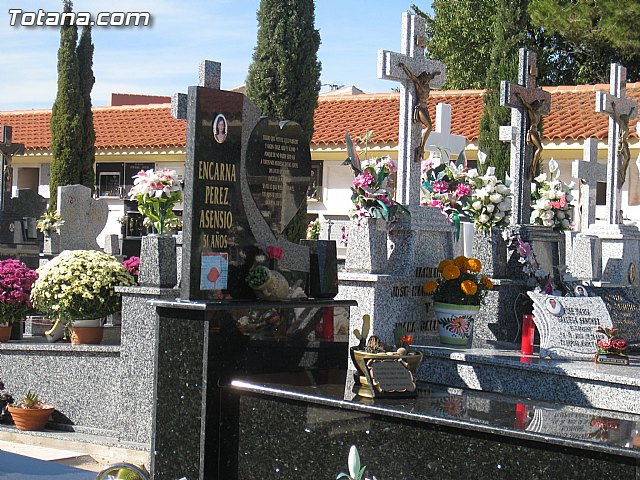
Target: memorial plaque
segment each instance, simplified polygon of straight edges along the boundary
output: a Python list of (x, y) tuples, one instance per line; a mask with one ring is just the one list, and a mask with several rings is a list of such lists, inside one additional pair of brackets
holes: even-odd
[(416, 396), (416, 383), (407, 363), (401, 360), (394, 359), (382, 360), (373, 359), (367, 361), (365, 372), (368, 384), (372, 387), (374, 397), (412, 397)]
[(597, 340), (603, 337), (595, 332), (598, 326), (609, 328), (613, 326), (604, 301), (599, 297), (562, 297), (547, 295), (535, 292), (527, 292), (534, 302), (534, 321), (540, 335), (540, 358), (549, 357), (553, 359), (567, 359), (593, 361), (597, 348)]
[[(184, 243), (190, 247), (183, 250), (183, 262), (190, 267), (187, 273), (183, 272), (183, 296), (193, 299), (238, 298), (252, 298), (244, 279), (255, 255), (255, 240), (249, 229), (240, 192), (240, 173), (244, 96), (238, 93), (199, 87), (189, 87), (189, 118), (187, 130), (187, 160), (185, 168), (184, 206), (185, 210)], [(222, 130), (216, 134), (215, 126), (222, 119), (224, 123)]]
[(308, 142), (299, 125), (294, 122), (280, 122), (267, 118), (262, 118), (255, 127), (250, 137), (247, 152), (247, 177), (252, 196), (263, 216), (275, 234), (280, 234), (294, 217), (306, 197), (311, 177), (311, 157)]
[(640, 351), (640, 289), (629, 287), (618, 287), (616, 288), (604, 287), (597, 288), (593, 287), (588, 287), (589, 294), (600, 296), (603, 300), (611, 318), (614, 327), (618, 328), (618, 337), (624, 339), (628, 342), (628, 349), (632, 351)]

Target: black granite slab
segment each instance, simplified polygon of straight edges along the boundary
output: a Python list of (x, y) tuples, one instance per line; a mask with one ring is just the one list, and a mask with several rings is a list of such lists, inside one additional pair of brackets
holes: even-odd
[(224, 389), (226, 406), (238, 415), (235, 422), (228, 419), (222, 430), (221, 443), (228, 446), (222, 451), (219, 478), (264, 478), (334, 478), (339, 471), (346, 471), (347, 454), (351, 445), (357, 445), (366, 471), (380, 479), (452, 478), (494, 479), (498, 478), (555, 479), (562, 478), (597, 479), (606, 478), (635, 479), (640, 465), (640, 416), (527, 400), (422, 383), (416, 399), (371, 399), (352, 396), (337, 372), (314, 375), (299, 375), (238, 379)]
[(602, 297), (609, 312), (614, 327), (618, 329), (618, 336), (627, 340), (630, 350), (635, 351), (640, 351), (640, 288), (634, 287), (587, 287), (589, 294)]

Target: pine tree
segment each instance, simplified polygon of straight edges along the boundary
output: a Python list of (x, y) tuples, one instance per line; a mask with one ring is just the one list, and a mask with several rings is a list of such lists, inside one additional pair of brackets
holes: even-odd
[[(288, 119), (298, 122), (310, 140), (313, 133), (313, 117), (320, 88), (320, 63), (317, 59), (317, 53), (320, 43), (320, 35), (314, 24), (315, 17), (313, 0), (262, 0), (258, 13), (258, 39), (249, 70), (246, 85), (246, 94), (259, 107), (263, 114), (280, 119)], [(294, 218), (286, 228), (284, 234), (290, 241), (296, 242), (305, 236), (307, 223), (306, 200)]]
[(487, 90), (484, 96), (484, 106), (480, 126), (479, 150), (487, 154), (488, 164), (495, 167), (498, 178), (505, 179), (505, 174), (509, 171), (510, 153), (510, 143), (499, 141), (499, 128), (503, 125), (510, 125), (511, 109), (507, 107), (501, 107), (499, 102), (500, 88), (500, 82), (504, 80), (516, 82), (518, 78), (517, 72), (518, 64), (518, 50), (525, 45), (528, 20), (526, 12), (527, 0), (498, 0), (494, 26), (494, 38), (491, 56), (491, 60), (485, 83)]
[[(79, 146), (83, 143), (84, 132), (82, 120), (82, 110), (83, 102), (80, 90), (80, 82), (76, 52), (77, 34), (77, 27), (67, 21), (61, 28), (60, 46), (58, 52), (58, 87), (56, 99), (53, 105), (50, 124), (51, 134), (51, 150), (53, 157), (51, 163), (50, 194), (49, 210), (55, 210), (57, 201), (57, 187), (76, 184), (80, 183), (81, 158)], [(64, 12), (72, 12), (72, 4), (71, 0), (64, 0)]]
[(95, 185), (95, 174), (94, 170), (95, 158), (95, 133), (92, 110), (91, 93), (95, 80), (93, 73), (93, 57), (94, 47), (92, 43), (91, 30), (91, 26), (85, 26), (80, 37), (77, 48), (78, 65), (80, 84), (80, 89), (83, 101), (83, 112), (82, 119), (84, 134), (80, 148), (81, 152), (81, 166), (79, 183), (93, 189)]

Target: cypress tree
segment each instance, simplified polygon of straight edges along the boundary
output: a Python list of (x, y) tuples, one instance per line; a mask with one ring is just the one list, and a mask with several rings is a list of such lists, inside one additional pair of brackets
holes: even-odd
[[(77, 35), (77, 27), (66, 21), (61, 28), (60, 46), (58, 52), (58, 86), (57, 95), (53, 106), (50, 124), (51, 136), (51, 150), (53, 157), (51, 163), (50, 196), (49, 210), (55, 210), (57, 201), (57, 187), (76, 184), (80, 182), (81, 159), (79, 146), (83, 143), (84, 131), (82, 121), (82, 106), (83, 102), (80, 90), (80, 83), (76, 51)], [(72, 12), (72, 4), (71, 0), (64, 0), (64, 12)]]
[[(280, 119), (298, 121), (309, 140), (314, 132), (313, 117), (320, 88), (320, 75), (321, 65), (317, 58), (317, 53), (320, 43), (320, 35), (314, 24), (315, 20), (314, 4), (313, 0), (262, 0), (257, 16), (258, 20), (258, 40), (249, 69), (246, 85), (246, 94), (259, 107), (263, 114)], [(305, 236), (307, 221), (306, 200), (294, 218), (283, 232), (290, 241), (296, 242)]]
[(490, 63), (485, 84), (484, 104), (483, 113), (480, 124), (479, 149), (488, 155), (488, 164), (480, 168), (483, 172), (489, 164), (495, 167), (498, 178), (505, 179), (505, 174), (509, 171), (510, 153), (510, 143), (499, 141), (499, 128), (503, 125), (510, 125), (511, 109), (507, 107), (501, 107), (499, 99), (500, 91), (500, 82), (504, 80), (516, 82), (518, 77), (518, 49), (524, 46), (527, 32), (528, 18), (526, 13), (527, 5), (527, 0), (497, 0), (496, 5), (496, 11), (494, 27), (494, 39)]
[(80, 147), (81, 162), (80, 177), (80, 183), (92, 189), (95, 187), (95, 174), (94, 170), (95, 158), (95, 133), (92, 110), (91, 93), (95, 80), (92, 70), (94, 46), (92, 43), (91, 30), (91, 26), (84, 26), (78, 43), (77, 52), (80, 86), (80, 90), (83, 101), (83, 110), (82, 121), (84, 133)]

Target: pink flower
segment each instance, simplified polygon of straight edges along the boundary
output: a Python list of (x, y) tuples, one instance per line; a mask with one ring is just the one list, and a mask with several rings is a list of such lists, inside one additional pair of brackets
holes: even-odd
[(432, 200), (430, 206), (433, 207), (437, 207), (441, 209), (444, 207), (442, 201), (433, 199), (435, 200)]
[(438, 180), (440, 181), (437, 181), (432, 184), (432, 188), (435, 193), (447, 193), (449, 189), (449, 185), (447, 182), (443, 180)]
[(471, 190), (470, 186), (466, 184), (461, 183), (459, 184), (458, 184), (456, 188), (455, 193), (458, 198), (462, 198), (463, 197), (471, 194)]
[(376, 181), (373, 175), (370, 172), (366, 171), (356, 177), (353, 181), (353, 186), (357, 188), (365, 188), (375, 183)]
[(397, 172), (397, 165), (395, 161), (390, 157), (385, 157), (381, 160), (381, 164), (387, 169), (389, 173), (393, 173)]
[(560, 209), (565, 207), (566, 203), (566, 195), (562, 195), (562, 196), (559, 201), (551, 201), (549, 202), (552, 207), (556, 209)]
[(269, 257), (270, 258), (274, 260), (281, 260), (283, 257), (283, 251), (281, 248), (274, 246), (271, 246), (267, 247), (266, 252)]

